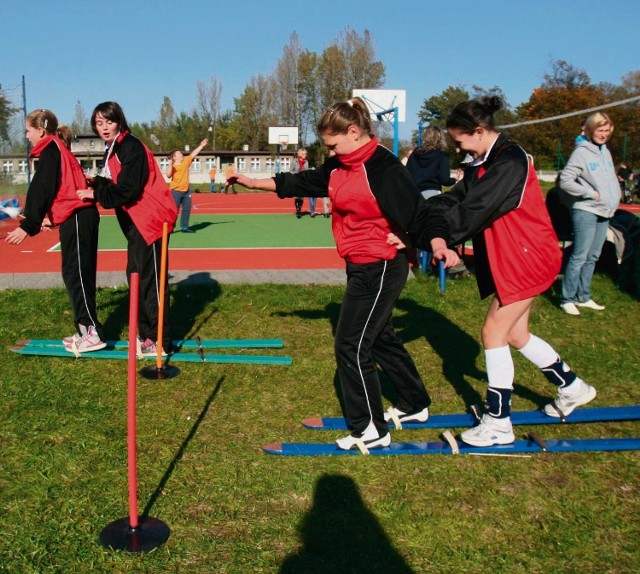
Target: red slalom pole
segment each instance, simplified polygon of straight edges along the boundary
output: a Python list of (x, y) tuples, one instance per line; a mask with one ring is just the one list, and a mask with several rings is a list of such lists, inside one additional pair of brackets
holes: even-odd
[(123, 550), (136, 553), (149, 551), (163, 544), (169, 538), (170, 530), (164, 522), (148, 516), (138, 517), (137, 485), (137, 430), (136, 426), (137, 408), (137, 385), (136, 358), (139, 293), (139, 273), (132, 273), (130, 279), (129, 340), (127, 382), (127, 444), (128, 494), (129, 516), (113, 522), (103, 529), (100, 535), (100, 540), (103, 546), (117, 550)]
[(136, 416), (137, 412), (137, 359), (136, 355), (139, 295), (139, 273), (132, 273), (130, 281), (129, 334), (127, 384), (127, 452), (128, 474), (129, 521), (130, 528), (138, 528), (137, 479), (137, 448), (136, 444), (137, 428)]

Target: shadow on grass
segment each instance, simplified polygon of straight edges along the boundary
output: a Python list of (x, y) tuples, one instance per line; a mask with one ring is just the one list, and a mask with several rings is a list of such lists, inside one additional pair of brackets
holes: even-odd
[[(169, 311), (169, 318), (170, 334), (173, 339), (185, 339), (194, 338), (199, 331), (209, 320), (215, 312), (215, 309), (203, 314), (208, 304), (213, 302), (220, 297), (221, 291), (220, 284), (210, 276), (210, 272), (197, 272), (171, 286), (171, 303)], [(109, 314), (103, 324), (106, 337), (110, 339), (118, 339), (128, 327), (129, 301), (129, 291), (125, 289), (111, 292), (106, 299), (101, 299), (100, 308), (110, 308)]]
[(151, 496), (141, 515), (141, 518), (148, 517), (156, 501), (163, 491), (173, 472), (183, 456), (189, 444), (197, 432), (200, 425), (206, 416), (211, 405), (218, 393), (224, 381), (224, 375), (218, 381), (213, 390), (208, 397), (201, 412), (177, 452), (155, 490)]
[[(423, 306), (408, 298), (400, 298), (397, 303), (396, 308), (406, 313), (394, 318), (397, 333), (405, 343), (424, 338), (429, 345), (442, 361), (442, 374), (467, 405), (482, 404), (483, 398), (473, 386), (467, 381), (466, 377), (471, 377), (477, 379), (486, 379), (486, 373), (477, 368), (476, 361), (481, 351), (479, 342), (446, 317), (430, 308)], [(425, 381), (425, 384), (429, 390), (429, 381)]]
[(342, 475), (322, 475), (317, 482), (312, 506), (299, 525), (298, 530), (302, 546), (297, 553), (286, 558), (279, 570), (280, 574), (312, 574), (316, 573), (329, 574), (359, 573), (410, 574), (414, 572), (399, 553), (373, 513), (367, 508), (353, 479)]
[(208, 304), (212, 303), (221, 296), (221, 286), (216, 280), (212, 278), (209, 272), (197, 272), (176, 283), (172, 290), (172, 302), (170, 310), (171, 337), (179, 339), (187, 339), (194, 338), (215, 313), (215, 308), (203, 314)]

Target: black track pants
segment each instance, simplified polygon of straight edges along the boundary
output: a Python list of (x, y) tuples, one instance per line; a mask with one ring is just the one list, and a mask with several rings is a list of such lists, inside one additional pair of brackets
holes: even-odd
[(94, 326), (100, 337), (104, 340), (103, 328), (97, 317), (96, 306), (96, 283), (99, 218), (98, 210), (94, 207), (88, 207), (79, 210), (60, 225), (59, 235), (61, 248), (62, 270), (62, 276), (72, 308), (75, 327), (78, 332), (78, 325), (82, 323), (85, 327)]
[(384, 420), (381, 392), (376, 363), (381, 367), (397, 390), (399, 399), (396, 407), (405, 412), (413, 412), (429, 406), (430, 398), (411, 357), (392, 327), (392, 310), (406, 282), (408, 271), (408, 259), (405, 251), (400, 251), (394, 260), (365, 264), (347, 264), (347, 285), (335, 334), (335, 353), (349, 427), (354, 433), (362, 433), (372, 420), (380, 433), (386, 433), (388, 427)]

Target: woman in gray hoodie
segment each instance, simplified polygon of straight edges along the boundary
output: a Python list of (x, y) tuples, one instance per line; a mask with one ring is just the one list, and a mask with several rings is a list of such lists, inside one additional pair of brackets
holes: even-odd
[(567, 314), (580, 315), (579, 306), (602, 311), (605, 307), (596, 303), (592, 298), (590, 286), (595, 266), (600, 256), (607, 232), (609, 220), (614, 214), (620, 202), (620, 190), (612, 157), (606, 145), (614, 131), (614, 125), (606, 113), (596, 112), (587, 118), (584, 128), (586, 139), (577, 144), (560, 176), (560, 187), (569, 195), (572, 202), (573, 251), (566, 267), (562, 287), (562, 298), (561, 307)]

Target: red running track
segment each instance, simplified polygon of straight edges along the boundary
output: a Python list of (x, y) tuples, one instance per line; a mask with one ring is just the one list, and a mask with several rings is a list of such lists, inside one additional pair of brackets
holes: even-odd
[[(344, 263), (334, 248), (321, 248), (301, 249), (237, 249), (181, 250), (172, 256), (170, 251), (170, 269), (187, 271), (212, 270), (289, 269), (343, 269)], [(2, 266), (0, 273), (31, 273), (60, 272), (61, 263), (59, 251), (50, 251), (59, 242), (57, 229), (26, 239), (19, 247), (0, 242), (0, 259)], [(192, 211), (196, 214), (238, 214), (263, 213), (267, 214), (282, 213), (294, 213), (293, 200), (280, 200), (274, 193), (254, 193), (228, 194), (194, 193)], [(126, 251), (100, 251), (98, 257), (98, 271), (123, 271), (126, 267)], [(0, 239), (18, 225), (14, 220), (0, 220)], [(640, 204), (619, 206), (625, 210), (640, 215)]]
[[(202, 270), (297, 269), (344, 269), (344, 262), (333, 247), (308, 249), (207, 249), (190, 250), (182, 249), (173, 253), (170, 247), (169, 265), (170, 270), (197, 271)], [(61, 267), (61, 256), (59, 251), (51, 251), (59, 242), (58, 230), (51, 230), (26, 239), (19, 247), (0, 242), (0, 259), (2, 266), (0, 273), (32, 273), (59, 272)], [(280, 200), (274, 193), (251, 193), (229, 194), (193, 193), (192, 214), (257, 214), (294, 213), (293, 200)], [(126, 267), (126, 251), (101, 251), (98, 255), (98, 272), (123, 271)], [(0, 223), (0, 239), (17, 226), (17, 221), (3, 219)], [(105, 209), (105, 214), (114, 212)]]

